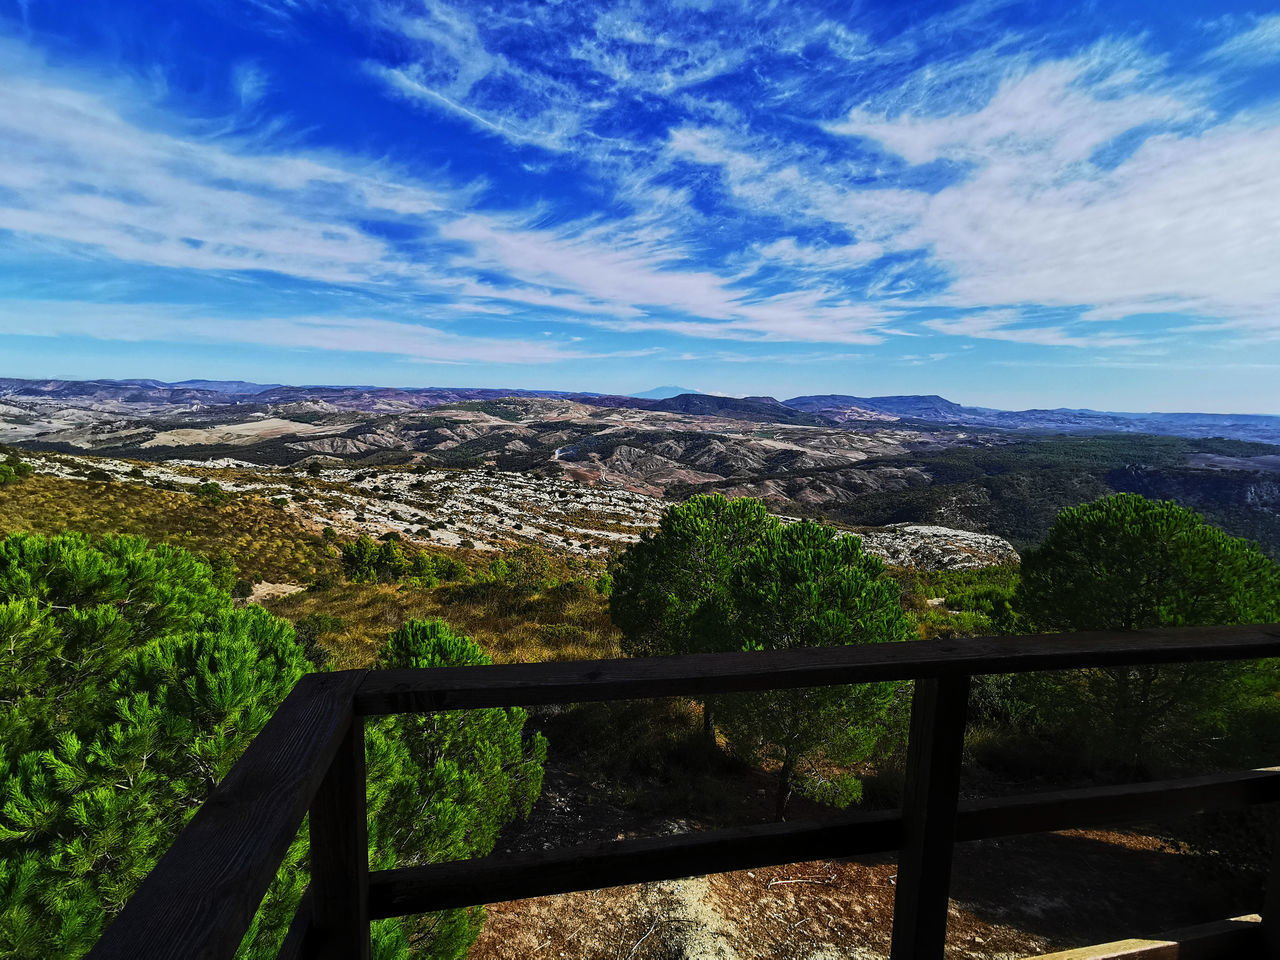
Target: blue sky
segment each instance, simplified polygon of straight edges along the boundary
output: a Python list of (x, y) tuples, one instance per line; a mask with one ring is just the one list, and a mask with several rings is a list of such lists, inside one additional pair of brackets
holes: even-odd
[(135, 2), (0, 0), (0, 376), (238, 378), (272, 382), (504, 386), (632, 392), (667, 383), (732, 394), (935, 393), (975, 404), (1280, 413), (1280, 15), (1260, 4), (1208, 3), (608, 3), (291, 0)]

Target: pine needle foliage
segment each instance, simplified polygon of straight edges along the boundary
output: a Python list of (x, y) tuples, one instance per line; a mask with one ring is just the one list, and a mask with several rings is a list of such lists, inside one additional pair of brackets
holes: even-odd
[[(235, 606), (211, 566), (183, 550), (129, 537), (38, 536), (18, 533), (0, 541), (0, 932), (0, 957), (73, 958), (84, 955), (309, 665), (289, 623), (256, 606)], [(523, 736), (526, 712), (512, 708), (389, 718), (370, 723), (367, 734), (370, 861), (375, 869), (489, 854), (506, 823), (528, 815), (540, 791), (546, 744), (541, 735)], [(373, 927), (376, 960), (401, 960), (412, 955), (447, 960), (463, 957), (480, 928), (482, 910), (456, 910), (416, 921), (384, 920)], [(241, 944), (241, 960), (274, 957), (307, 883), (308, 843), (304, 824)], [(426, 667), (488, 664), (487, 654), (441, 621), (414, 620), (390, 634), (379, 667)]]
[(0, 541), (0, 900), (0, 955), (17, 958), (77, 957), (84, 954), (301, 675), (306, 665), (288, 624), (256, 606), (238, 608), (213, 584), (211, 567), (179, 548), (150, 545), (134, 537), (108, 537), (94, 543), (81, 535), (43, 536), (16, 534)]
[[(1138, 630), (1153, 627), (1275, 622), (1280, 619), (1280, 568), (1254, 545), (1207, 524), (1201, 516), (1170, 501), (1152, 501), (1135, 494), (1118, 494), (1062, 511), (1041, 547), (1025, 556), (1014, 606), (1038, 630)], [(1070, 742), (1089, 745), (1098, 763), (1115, 766), (1130, 774), (1145, 775), (1164, 765), (1208, 755), (1227, 727), (1234, 711), (1257, 696), (1248, 692), (1271, 667), (1234, 663), (1194, 663), (1169, 666), (1103, 667), (1032, 678), (1030, 692), (1046, 725)]]
[[(720, 494), (696, 496), (664, 510), (656, 531), (646, 531), (639, 542), (629, 547), (611, 569), (610, 615), (622, 634), (621, 647), (624, 655), (636, 657), (660, 656), (739, 649), (736, 638), (720, 626), (735, 619), (733, 585), (740, 564), (765, 531), (777, 527), (779, 521), (769, 516), (762, 501), (752, 498), (729, 499)], [(704, 729), (709, 741), (714, 742), (714, 703), (703, 701)]]
[[(735, 569), (731, 582), (732, 612), (717, 628), (719, 635), (734, 636), (743, 651), (894, 642), (915, 639), (914, 627), (899, 603), (900, 589), (878, 559), (864, 552), (860, 539), (810, 521), (768, 528)], [(770, 765), (777, 772), (778, 788), (775, 817), (782, 820), (793, 788), (798, 785), (820, 800), (842, 806), (860, 798), (860, 783), (842, 770), (867, 759), (893, 733), (900, 684), (887, 682), (733, 695), (721, 698), (718, 709), (730, 746), (739, 754)]]
[[(915, 632), (900, 603), (900, 590), (877, 559), (863, 552), (860, 540), (811, 521), (787, 525), (769, 515), (760, 499), (701, 495), (665, 510), (658, 528), (630, 547), (612, 567), (611, 615), (623, 634), (622, 651), (630, 656), (656, 656), (711, 651), (756, 650), (914, 639)], [(892, 709), (899, 699), (895, 684), (787, 691), (717, 698), (704, 704), (704, 729), (714, 739), (713, 715), (720, 716), (730, 745), (737, 754), (773, 767), (778, 777), (776, 816), (781, 820), (797, 784), (823, 800), (844, 805), (858, 798), (859, 784), (840, 770), (867, 758), (891, 731)]]
[[(374, 869), (471, 858), (491, 853), (502, 829), (514, 819), (527, 817), (540, 793), (547, 745), (541, 734), (524, 737), (527, 712), (517, 707), (395, 716), (370, 724), (367, 740), (370, 776), (370, 853)], [(491, 658), (469, 638), (453, 631), (443, 620), (410, 620), (391, 634), (377, 665), (381, 668), (423, 668), (490, 665)], [(435, 913), (413, 925), (414, 955), (441, 960), (464, 958), (483, 922), (482, 908)]]

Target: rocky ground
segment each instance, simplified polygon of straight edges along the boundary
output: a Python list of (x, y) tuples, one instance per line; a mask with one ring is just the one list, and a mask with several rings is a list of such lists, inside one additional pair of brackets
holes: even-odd
[[(343, 536), (398, 534), (408, 542), (495, 550), (525, 543), (587, 556), (603, 556), (638, 539), (643, 531), (654, 526), (666, 504), (659, 498), (598, 482), (589, 484), (566, 475), (548, 476), (491, 469), (447, 470), (425, 468), (325, 469), (316, 476), (224, 458), (210, 461), (177, 460), (155, 463), (61, 454), (30, 455), (37, 471), (70, 478), (85, 477), (97, 470), (120, 483), (163, 483), (193, 490), (202, 483), (216, 483), (226, 492), (283, 500), (284, 509), (316, 527), (331, 526)], [(849, 530), (862, 538), (867, 550), (894, 565), (936, 569), (954, 569), (1017, 561), (1018, 555), (1011, 545), (1000, 537), (933, 526), (901, 524), (890, 527)]]

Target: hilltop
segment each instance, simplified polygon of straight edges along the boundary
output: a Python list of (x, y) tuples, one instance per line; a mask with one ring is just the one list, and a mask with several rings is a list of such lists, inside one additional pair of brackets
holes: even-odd
[(0, 441), (34, 450), (154, 462), (176, 461), (270, 468), (364, 469), (387, 466), (498, 471), (506, 476), (568, 480), (577, 485), (674, 501), (707, 490), (762, 498), (776, 514), (824, 517), (856, 526), (931, 525), (1002, 536), (1020, 550), (1035, 544), (1059, 509), (1115, 491), (1179, 500), (1235, 534), (1250, 537), (1280, 556), (1280, 448), (1250, 438), (1280, 438), (1280, 418), (1263, 416), (1102, 414), (1089, 411), (1001, 411), (962, 406), (939, 396), (738, 398), (691, 393), (658, 399), (564, 392), (467, 388), (295, 387), (212, 381), (171, 384), (150, 380), (37, 381), (0, 379)]

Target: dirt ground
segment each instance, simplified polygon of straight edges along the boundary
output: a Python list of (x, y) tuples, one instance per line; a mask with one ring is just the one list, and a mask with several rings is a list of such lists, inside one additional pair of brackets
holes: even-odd
[[(888, 956), (897, 867), (892, 854), (834, 862), (813, 862), (490, 905), (484, 929), (469, 960), (519, 960), (544, 957), (601, 960), (871, 960)], [(1066, 948), (1143, 935), (1251, 911), (1258, 905), (1239, 902), (1205, 878), (1202, 866), (1140, 830), (1077, 830), (960, 844), (955, 852), (947, 957), (1011, 960)], [(509, 836), (497, 852), (513, 852), (624, 836), (662, 834), (700, 828), (696, 823), (655, 818), (645, 822), (603, 799), (596, 787), (553, 765), (531, 824)], [(797, 820), (823, 811), (802, 806), (792, 813)]]
[[(484, 931), (470, 954), (471, 960), (511, 960), (536, 956), (620, 960), (819, 960), (879, 958), (888, 956), (896, 873), (892, 858), (861, 858), (847, 862), (814, 862), (491, 905)], [(1186, 857), (1164, 851), (1152, 837), (1111, 831), (1069, 831), (1060, 833), (966, 844), (957, 848), (946, 955), (956, 958), (1021, 958), (1065, 948), (1143, 935), (1239, 913), (1239, 906), (1206, 889)]]

